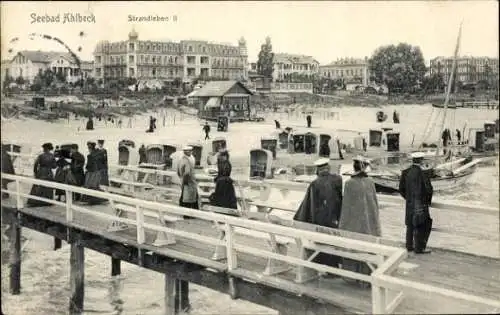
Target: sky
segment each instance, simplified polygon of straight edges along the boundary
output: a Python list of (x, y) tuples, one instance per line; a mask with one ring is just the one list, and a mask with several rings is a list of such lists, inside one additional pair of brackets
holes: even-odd
[[(311, 55), (323, 65), (343, 57), (362, 58), (366, 56), (370, 57), (377, 47), (402, 42), (420, 46), (427, 61), (437, 56), (451, 56), (454, 50), (459, 24), (463, 20), (463, 30), (460, 55), (498, 57), (498, 1), (353, 1), (348, 2), (334, 1), (293, 1), (253, 2), (249, 1), (233, 2), (84, 2), (16, 2), (1, 1), (1, 46), (2, 60), (9, 59), (19, 50), (41, 50), (64, 51), (64, 47), (52, 41), (41, 39), (30, 40), (28, 35), (32, 33), (45, 34), (58, 37), (75, 51), (81, 46), (80, 57), (85, 60), (93, 60), (92, 53), (97, 42), (101, 40), (117, 41), (126, 40), (131, 29), (135, 28), (142, 40), (171, 40), (196, 39), (237, 45), (239, 38), (244, 37), (247, 43), (249, 63), (256, 61), (260, 47), (268, 35), (271, 39), (274, 52)], [(95, 22), (62, 23), (65, 13), (95, 16)], [(129, 15), (138, 16), (157, 15), (169, 18), (169, 21), (149, 22), (129, 21)], [(32, 14), (39, 16), (60, 14), (60, 23), (33, 22)], [(9, 41), (16, 37), (20, 39), (14, 43)], [(86, 34), (82, 37), (78, 36), (81, 31)]]

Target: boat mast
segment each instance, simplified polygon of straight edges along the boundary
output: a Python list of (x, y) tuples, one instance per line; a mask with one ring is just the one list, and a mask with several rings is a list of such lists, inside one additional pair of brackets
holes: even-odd
[(444, 130), (444, 127), (448, 106), (451, 90), (452, 84), (454, 80), (456, 70), (457, 62), (457, 58), (459, 49), (462, 30), (462, 26), (463, 22), (461, 22), (460, 25), (458, 34), (457, 39), (457, 41), (454, 53), (454, 57), (452, 67), (452, 71), (451, 71), (449, 79), (445, 98), (444, 107), (443, 117), (442, 119), (440, 132), (438, 135), (438, 144), (435, 158), (437, 163), (437, 158), (439, 154), (441, 145), (440, 146), (441, 142), (440, 139), (442, 134)]

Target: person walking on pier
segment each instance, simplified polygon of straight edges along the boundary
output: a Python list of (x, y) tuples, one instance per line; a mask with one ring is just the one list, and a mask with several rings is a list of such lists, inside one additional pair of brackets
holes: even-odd
[[(76, 183), (75, 184), (76, 186), (81, 187), (84, 185), (85, 179), (84, 166), (85, 168), (85, 157), (77, 150), (79, 149), (77, 144), (73, 144), (70, 149), (71, 165), (70, 164), (72, 174), (75, 178)], [(81, 195), (75, 192), (74, 197), (74, 201), (81, 201)]]
[[(329, 159), (321, 158), (314, 163), (317, 168), (317, 178), (309, 185), (304, 198), (299, 208), (294, 217), (294, 220), (323, 226), (333, 228), (337, 228), (341, 214), (342, 200), (342, 179), (340, 175), (330, 173)], [(323, 253), (319, 253), (314, 260), (314, 262), (331, 266), (337, 267), (340, 261), (339, 257)]]
[(206, 122), (203, 128), (203, 130), (205, 133), (205, 140), (210, 139), (209, 134), (211, 129), (209, 124), (207, 123), (209, 122)]
[(104, 140), (98, 140), (98, 145), (97, 152), (99, 153), (97, 156), (97, 165), (99, 170), (101, 174), (100, 180), (100, 185), (109, 186), (108, 164), (107, 150), (103, 147), (104, 145)]
[[(52, 171), (56, 166), (56, 162), (53, 152), (52, 154), (53, 147), (52, 143), (45, 143), (42, 145), (43, 153), (38, 156), (35, 161), (34, 166), (33, 172), (36, 179), (51, 181), (53, 180), (53, 175)], [(52, 200), (54, 197), (54, 188), (45, 187), (40, 185), (33, 185), (31, 190), (30, 195)], [(29, 198), (26, 204), (31, 207), (48, 206), (53, 205), (44, 201)]]
[[(369, 161), (362, 156), (358, 156), (353, 159), (353, 168), (355, 172), (345, 183), (343, 200), (342, 205), (342, 211), (339, 222), (339, 229), (357, 233), (369, 234), (377, 237), (381, 237), (381, 228), (378, 203), (375, 186), (372, 180), (367, 176), (366, 171)], [(343, 258), (342, 263), (342, 268), (351, 271), (363, 274), (370, 275), (372, 271), (366, 263), (350, 259)], [(365, 287), (366, 283), (357, 281), (355, 282), (359, 285)]]
[[(1, 148), (1, 161), (2, 173), (15, 175), (15, 171), (11, 157), (8, 153), (8, 152), (4, 145), (2, 143)], [(12, 181), (7, 179), (2, 178), (1, 181), (1, 188), (4, 189), (8, 189), (7, 185)], [(9, 194), (4, 192), (3, 194), (2, 192), (2, 199), (6, 199), (9, 198)]]
[[(181, 181), (181, 194), (179, 202), (179, 206), (194, 209), (199, 209), (197, 184), (194, 175), (194, 164), (191, 157), (193, 148), (190, 146), (185, 146), (183, 149), (183, 155), (180, 160), (177, 167), (177, 173)], [(189, 300), (189, 282), (182, 280), (176, 280), (175, 289), (175, 309), (185, 311), (183, 312), (188, 312), (191, 308)], [(186, 216), (185, 219), (190, 218)]]
[(231, 176), (232, 168), (232, 166), (229, 160), (229, 154), (227, 150), (228, 149), (222, 149), (217, 156), (217, 175), (214, 181), (216, 181), (218, 177), (227, 176), (227, 177)]
[(230, 176), (232, 168), (231, 164), (229, 161), (229, 156), (228, 151), (224, 149), (218, 154), (217, 161), (218, 173), (215, 179), (215, 188), (214, 192), (210, 196), (210, 205), (221, 207), (233, 209), (237, 209), (237, 200), (235, 192), (234, 183)]
[(430, 216), (429, 209), (432, 201), (433, 189), (430, 179), (422, 169), (422, 164), (425, 154), (421, 152), (416, 152), (412, 154), (413, 165), (403, 171), (400, 179), (399, 188), (400, 195), (406, 200), (406, 213), (405, 217), (406, 231), (406, 247), (408, 251), (413, 251), (417, 254), (422, 254), (431, 253), (426, 248), (429, 237), (431, 232), (433, 220)]

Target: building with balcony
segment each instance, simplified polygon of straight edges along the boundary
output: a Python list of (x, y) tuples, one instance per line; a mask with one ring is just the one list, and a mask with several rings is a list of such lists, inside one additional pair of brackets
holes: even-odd
[(138, 32), (132, 30), (128, 36), (128, 40), (117, 42), (102, 41), (98, 43), (94, 51), (94, 72), (96, 77), (105, 79), (134, 77), (139, 80), (160, 80), (169, 81), (178, 78), (187, 81), (197, 78), (215, 78), (229, 80), (245, 80), (248, 74), (247, 53), (246, 41), (241, 37), (237, 46), (193, 40), (184, 40), (179, 42), (139, 40)]
[(81, 71), (83, 71), (84, 75), (89, 75), (93, 72), (83, 66), (89, 62), (82, 61), (79, 67), (73, 56), (69, 52), (39, 51), (19, 51), (2, 71), (3, 77), (5, 76), (4, 72), (14, 79), (21, 77), (27, 82), (32, 83), (36, 76), (40, 71), (44, 71), (48, 69), (65, 77), (66, 82), (77, 82), (81, 77)]
[[(490, 82), (495, 79), (498, 83), (499, 71), (499, 58), (481, 57), (476, 57), (465, 56), (457, 58), (457, 67), (456, 72), (457, 76), (457, 80), (465, 84), (477, 83), (477, 82), (482, 80)], [(446, 83), (449, 79), (451, 73), (454, 57), (436, 57), (430, 61), (430, 74), (442, 74)]]
[(338, 79), (342, 79), (345, 84), (351, 84), (356, 83), (368, 86), (370, 80), (370, 76), (368, 64), (368, 56), (363, 59), (347, 58), (342, 58), (330, 63), (330, 64), (320, 66), (319, 68), (320, 76), (323, 78), (328, 78), (333, 80)]
[(298, 55), (282, 53), (275, 53), (273, 60), (273, 81), (286, 81), (290, 79), (294, 76), (306, 77), (311, 78), (318, 73), (319, 69), (319, 62), (314, 59), (313, 57), (304, 55)]

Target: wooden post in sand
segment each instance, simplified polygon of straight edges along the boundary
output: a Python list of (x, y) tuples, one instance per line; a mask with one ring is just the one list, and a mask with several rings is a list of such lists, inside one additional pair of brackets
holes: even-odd
[(84, 293), (84, 247), (78, 243), (78, 241), (71, 244), (70, 263), (70, 297), (69, 314), (79, 314), (83, 311)]
[(111, 260), (111, 276), (121, 275), (121, 260), (112, 257)]
[(21, 286), (20, 282), (21, 280), (21, 228), (19, 224), (19, 219), (16, 212), (16, 214), (13, 214), (9, 231), (10, 245), (10, 293), (14, 295), (20, 294), (20, 290)]
[(165, 275), (165, 285), (164, 289), (165, 293), (164, 300), (165, 315), (175, 315), (175, 291), (176, 280), (172, 275), (166, 274)]

